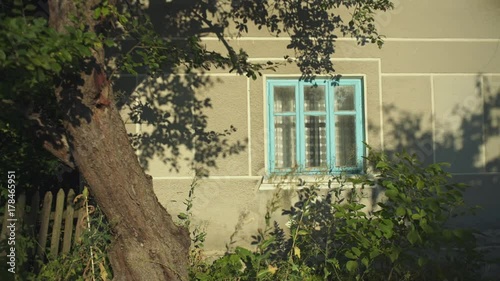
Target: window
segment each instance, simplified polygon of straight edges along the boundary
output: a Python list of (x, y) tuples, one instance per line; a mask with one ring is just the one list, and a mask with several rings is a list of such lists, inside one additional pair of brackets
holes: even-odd
[(356, 173), (361, 171), (363, 166), (363, 119), (362, 80), (353, 78), (347, 79), (342, 78), (334, 84), (332, 80), (323, 80), (317, 79), (313, 82), (307, 82), (294, 79), (267, 79), (267, 86), (269, 131), (268, 137), (269, 165), (269, 172), (273, 173), (288, 172), (293, 170), (305, 174), (313, 174), (321, 172), (337, 173), (341, 172)]

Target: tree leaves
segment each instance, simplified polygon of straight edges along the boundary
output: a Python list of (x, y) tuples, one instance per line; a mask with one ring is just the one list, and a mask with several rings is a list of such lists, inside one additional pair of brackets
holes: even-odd
[[(73, 28), (67, 28), (68, 34), (61, 34), (56, 32), (47, 26), (47, 21), (42, 18), (27, 19), (19, 17), (0, 17), (0, 24), (4, 27), (0, 32), (0, 70), (5, 74), (1, 82), (17, 92), (33, 92), (30, 90), (40, 84), (51, 84), (51, 79), (57, 78), (60, 72), (64, 69), (73, 68), (77, 60), (91, 55), (90, 48), (97, 42), (97, 38), (91, 33)], [(17, 73), (11, 77), (10, 73)]]
[(349, 272), (353, 272), (358, 268), (358, 264), (357, 261), (347, 261), (346, 266), (346, 267)]

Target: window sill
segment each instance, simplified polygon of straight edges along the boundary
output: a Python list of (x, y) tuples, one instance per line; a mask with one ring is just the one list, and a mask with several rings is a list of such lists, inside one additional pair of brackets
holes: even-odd
[[(346, 188), (354, 188), (354, 184), (350, 182), (345, 182), (341, 183), (331, 178), (334, 176), (327, 176), (323, 175), (321, 176), (306, 175), (302, 176), (289, 177), (285, 176), (275, 176), (271, 178), (263, 176), (258, 189), (260, 191), (267, 191), (279, 189), (289, 190), (294, 189), (300, 189), (314, 185), (320, 189), (339, 188), (341, 187)], [(355, 177), (360, 175), (354, 174), (352, 175), (347, 175), (347, 177)], [(367, 186), (364, 188), (372, 188), (374, 187)], [(373, 176), (368, 175), (369, 179)]]

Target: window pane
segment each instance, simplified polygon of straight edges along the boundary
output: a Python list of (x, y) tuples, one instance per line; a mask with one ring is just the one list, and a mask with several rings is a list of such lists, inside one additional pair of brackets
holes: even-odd
[(294, 112), (295, 110), (295, 87), (293, 86), (274, 86), (274, 111), (277, 112)]
[(336, 151), (335, 155), (336, 159), (336, 167), (355, 167), (357, 163), (356, 162), (356, 150), (357, 146), (356, 141), (356, 131), (355, 116), (349, 116), (336, 116), (335, 128), (336, 144)]
[(275, 168), (291, 168), (296, 166), (296, 133), (295, 116), (275, 116), (274, 122), (275, 130)]
[(335, 98), (335, 109), (336, 111), (343, 110), (355, 110), (355, 88), (352, 84), (348, 86), (339, 86), (335, 87), (335, 94), (334, 92)]
[(325, 111), (326, 105), (325, 107), (326, 102), (325, 97), (325, 88), (324, 84), (319, 86), (304, 86), (304, 94), (305, 110), (308, 111)]
[(305, 145), (306, 161), (305, 166), (309, 168), (312, 167), (326, 167), (327, 163), (327, 152), (326, 129), (326, 116), (305, 116)]

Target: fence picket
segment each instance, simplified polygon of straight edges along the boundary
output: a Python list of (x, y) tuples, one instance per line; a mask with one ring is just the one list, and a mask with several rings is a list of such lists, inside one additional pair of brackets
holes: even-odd
[(78, 215), (76, 227), (75, 232), (75, 236), (74, 243), (76, 244), (80, 242), (81, 240), (81, 236), (83, 232), (86, 227), (85, 221), (86, 211), (85, 204), (78, 209)]
[(54, 217), (54, 221), (52, 231), (51, 243), (50, 248), (50, 253), (53, 257), (58, 255), (60, 240), (62, 220), (63, 215), (65, 198), (65, 194), (63, 189), (60, 189), (58, 193), (57, 194), (56, 203), (56, 207)]
[(16, 229), (16, 233), (19, 233), (23, 226), (24, 217), (25, 217), (26, 198), (26, 194), (24, 193), (18, 197), (18, 199), (16, 205), (16, 216), (17, 220)]
[[(35, 231), (37, 220), (38, 222), (38, 217), (40, 209), (40, 196), (38, 191), (36, 191), (32, 197), (31, 200), (29, 214), (26, 219), (25, 223), (29, 232), (28, 233), (32, 234), (36, 233), (36, 229)], [(28, 252), (29, 257), (30, 256), (34, 256), (37, 249), (33, 248)]]
[(74, 189), (70, 189), (67, 196), (66, 203), (66, 211), (65, 218), (64, 235), (63, 242), (62, 253), (65, 254), (69, 252), (71, 247), (71, 243), (73, 231), (73, 226), (74, 206), (73, 202), (75, 195)]
[[(86, 207), (73, 203), (77, 193), (72, 189), (69, 189), (66, 197), (63, 188), (60, 188), (55, 199), (55, 209), (53, 212), (53, 196), (52, 192), (46, 192), (40, 206), (41, 195), (38, 191), (34, 193), (30, 201), (24, 193), (18, 196), (15, 208), (17, 221), (16, 226), (16, 232), (24, 229), (28, 235), (36, 235), (38, 244), (36, 248), (29, 252), (28, 256), (38, 255), (40, 258), (44, 255), (49, 242), (49, 233), (51, 233), (50, 242), (50, 254), (54, 257), (60, 254), (67, 254), (71, 250), (71, 246), (81, 241), (81, 236), (83, 232), (87, 227), (86, 221), (87, 219)], [(8, 222), (9, 217), (6, 211), (0, 219), (0, 241), (6, 238), (7, 230), (6, 226)], [(8, 201), (5, 205), (5, 210), (8, 211)], [(77, 223), (75, 225), (75, 219), (77, 219)]]
[(44, 254), (47, 241), (50, 216), (52, 201), (52, 197), (53, 197), (51, 192), (47, 192), (44, 197), (43, 205), (41, 213), (41, 223), (39, 232), (38, 243), (37, 255), (41, 256)]
[(32, 197), (30, 207), (29, 215), (28, 215), (26, 220), (26, 224), (28, 227), (32, 227), (34, 230), (38, 218), (40, 206), (40, 195), (38, 191), (37, 190)]

